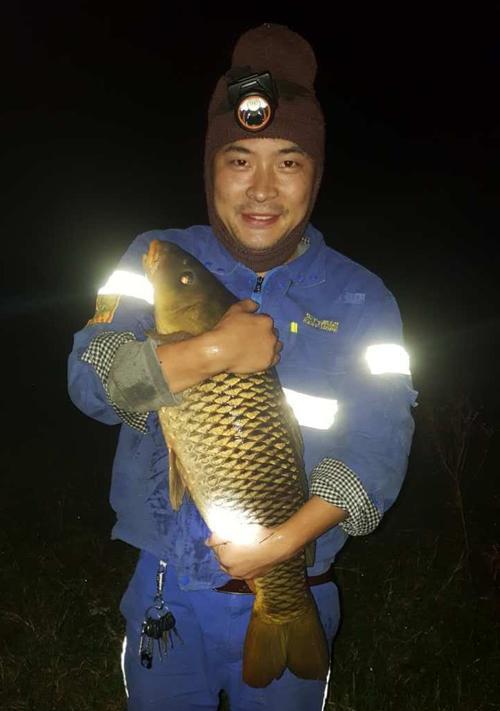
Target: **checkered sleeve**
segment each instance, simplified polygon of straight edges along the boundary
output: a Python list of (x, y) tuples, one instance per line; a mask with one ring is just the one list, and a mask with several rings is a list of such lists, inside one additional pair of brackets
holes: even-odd
[(132, 332), (110, 332), (106, 331), (100, 333), (94, 337), (80, 359), (92, 365), (100, 379), (109, 401), (115, 411), (122, 421), (128, 425), (144, 434), (147, 432), (147, 423), (148, 413), (136, 412), (128, 412), (120, 408), (111, 400), (108, 385), (109, 374), (118, 350), (122, 345), (128, 342), (137, 340), (135, 336)]
[(315, 468), (312, 473), (310, 491), (311, 495), (316, 495), (346, 511), (348, 515), (346, 519), (339, 524), (346, 533), (352, 536), (366, 535), (372, 532), (381, 521), (382, 515), (370, 500), (362, 484), (352, 470), (341, 462), (330, 458), (324, 458)]

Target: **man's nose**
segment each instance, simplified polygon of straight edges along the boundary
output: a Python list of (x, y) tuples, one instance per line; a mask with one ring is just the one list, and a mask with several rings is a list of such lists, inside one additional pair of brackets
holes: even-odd
[(276, 177), (273, 170), (262, 167), (257, 169), (253, 175), (251, 183), (246, 192), (248, 198), (257, 202), (264, 202), (268, 200), (277, 198), (278, 190), (276, 182)]

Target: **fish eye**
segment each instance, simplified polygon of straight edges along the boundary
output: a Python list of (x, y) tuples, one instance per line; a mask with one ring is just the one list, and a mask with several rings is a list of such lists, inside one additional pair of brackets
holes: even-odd
[(182, 284), (187, 285), (188, 285), (192, 284), (194, 280), (194, 276), (192, 272), (188, 271), (184, 272), (180, 275), (179, 280)]

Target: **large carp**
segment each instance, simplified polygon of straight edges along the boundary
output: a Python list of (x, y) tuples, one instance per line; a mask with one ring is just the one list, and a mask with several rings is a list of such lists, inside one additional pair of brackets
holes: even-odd
[[(256, 524), (268, 527), (282, 524), (305, 502), (307, 487), (302, 458), (302, 440), (298, 426), (284, 396), (274, 369), (247, 375), (221, 373), (183, 391), (181, 404), (162, 408), (158, 414), (169, 451), (169, 489), (172, 506), (178, 510), (186, 488), (209, 528), (230, 540), (243, 540)], [(248, 582), (256, 596), (243, 650), (243, 679), (251, 687), (264, 687), (288, 669), (303, 679), (326, 679), (329, 662), (329, 652), (316, 607), (306, 580), (305, 553), (301, 553), (278, 565), (263, 577)], [(194, 336), (213, 328), (236, 299), (198, 260), (175, 244), (154, 240), (143, 260), (145, 271), (154, 288), (154, 310), (157, 335), (176, 339)]]

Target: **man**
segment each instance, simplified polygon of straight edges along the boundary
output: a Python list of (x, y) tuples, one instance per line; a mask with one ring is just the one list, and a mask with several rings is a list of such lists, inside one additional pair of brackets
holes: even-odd
[[(253, 600), (251, 593), (237, 594), (238, 581), (262, 576), (279, 562), (290, 558), (308, 542), (316, 539), (316, 558), (307, 575), (330, 645), (339, 622), (338, 596), (328, 569), (348, 536), (371, 533), (396, 497), (404, 477), (413, 430), (410, 408), (415, 401), (396, 303), (379, 278), (328, 247), (309, 220), (321, 182), (324, 156), (324, 120), (313, 90), (316, 66), (313, 50), (303, 38), (282, 26), (264, 25), (242, 35), (234, 50), (231, 71), (219, 80), (210, 104), (205, 156), (205, 184), (210, 225), (150, 232), (137, 237), (100, 293), (95, 317), (76, 336), (69, 366), (69, 391), (75, 404), (92, 417), (109, 424), (123, 423), (113, 470), (111, 501), (118, 518), (112, 535), (141, 549), (138, 565), (120, 606), (128, 624), (123, 665), (131, 710), (216, 709), (219, 690), (226, 689), (233, 711), (260, 709), (321, 709), (325, 695), (325, 680), (302, 680), (289, 672), (263, 689), (250, 688), (241, 680), (241, 650)], [(275, 365), (302, 430), (311, 497), (296, 514), (278, 528), (266, 531), (260, 544), (238, 545), (212, 535), (189, 500), (175, 513), (168, 500), (166, 474), (168, 457), (155, 412), (163, 405), (176, 405), (185, 389), (219, 372), (252, 373)], [(159, 346), (145, 334), (154, 325), (148, 288), (140, 262), (153, 238), (176, 242), (203, 262), (241, 301), (231, 307), (213, 330), (184, 341)], [(174, 615), (183, 644), (174, 637), (174, 646), (163, 661), (140, 631), (158, 592)]]

